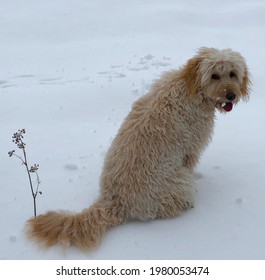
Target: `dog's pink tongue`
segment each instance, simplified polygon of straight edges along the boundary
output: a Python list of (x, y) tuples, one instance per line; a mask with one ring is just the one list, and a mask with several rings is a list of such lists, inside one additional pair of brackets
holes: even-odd
[(233, 103), (229, 102), (226, 102), (224, 106), (221, 107), (227, 112), (230, 112), (233, 108)]

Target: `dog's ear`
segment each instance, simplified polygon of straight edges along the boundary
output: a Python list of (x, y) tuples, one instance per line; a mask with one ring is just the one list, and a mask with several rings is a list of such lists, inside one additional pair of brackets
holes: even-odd
[(245, 68), (245, 70), (242, 82), (241, 88), (241, 92), (243, 99), (248, 100), (249, 95), (250, 91), (251, 81), (249, 72), (247, 68)]
[(185, 81), (187, 89), (187, 92), (192, 95), (196, 94), (200, 89), (201, 85), (201, 81), (200, 76), (199, 69), (201, 61), (201, 57), (197, 56), (195, 56), (195, 57), (189, 60), (188, 61), (181, 70), (180, 77), (182, 79)]

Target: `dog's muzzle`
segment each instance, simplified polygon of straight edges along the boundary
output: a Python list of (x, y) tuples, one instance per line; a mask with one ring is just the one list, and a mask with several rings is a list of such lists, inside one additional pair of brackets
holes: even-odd
[(236, 98), (236, 94), (233, 92), (229, 92), (226, 94), (226, 98), (228, 101), (222, 103), (221, 105), (222, 109), (223, 109), (227, 112), (229, 112), (233, 109), (233, 105), (232, 101)]

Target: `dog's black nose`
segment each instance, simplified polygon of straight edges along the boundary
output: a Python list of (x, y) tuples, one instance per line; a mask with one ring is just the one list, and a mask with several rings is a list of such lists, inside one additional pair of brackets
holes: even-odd
[(226, 98), (230, 101), (233, 101), (235, 99), (236, 95), (234, 92), (229, 92), (226, 94)]

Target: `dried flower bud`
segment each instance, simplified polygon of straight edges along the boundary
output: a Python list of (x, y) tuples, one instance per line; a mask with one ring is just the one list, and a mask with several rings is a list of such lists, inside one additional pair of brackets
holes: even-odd
[(23, 149), (25, 147), (25, 143), (18, 143), (17, 146), (19, 149)]
[(13, 156), (13, 155), (15, 152), (15, 150), (10, 151), (8, 153), (9, 157)]
[(29, 172), (33, 173), (37, 171), (39, 167), (39, 165), (35, 164), (32, 166), (31, 165)]
[(24, 138), (23, 134), (25, 134), (25, 129), (21, 129), (14, 133), (12, 137), (13, 139), (12, 141), (16, 144), (19, 149), (24, 149), (26, 144), (21, 140)]

